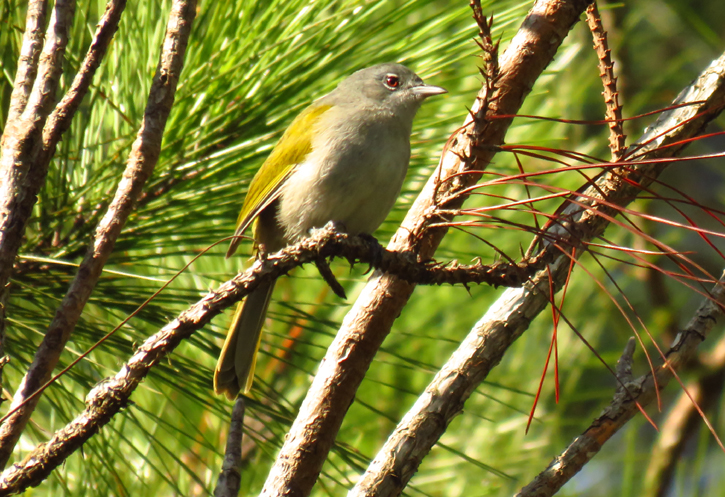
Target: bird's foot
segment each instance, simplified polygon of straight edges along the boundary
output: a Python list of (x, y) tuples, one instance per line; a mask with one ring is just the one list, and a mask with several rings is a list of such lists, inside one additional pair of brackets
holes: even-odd
[(371, 257), (368, 268), (365, 272), (365, 274), (369, 273), (374, 268), (379, 268), (382, 264), (385, 252), (385, 249), (375, 237), (369, 234), (362, 233), (357, 236), (368, 246)]

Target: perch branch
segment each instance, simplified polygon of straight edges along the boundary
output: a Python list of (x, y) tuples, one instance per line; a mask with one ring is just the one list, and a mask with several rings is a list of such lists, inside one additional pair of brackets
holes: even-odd
[[(107, 423), (128, 403), (130, 396), (152, 367), (171, 353), (185, 339), (204, 326), (225, 309), (238, 302), (262, 283), (279, 277), (304, 263), (314, 263), (321, 258), (337, 256), (353, 261), (370, 264), (377, 269), (390, 271), (403, 277), (419, 278), (431, 284), (474, 282), (481, 277), (488, 280), (487, 269), (479, 265), (448, 267), (419, 263), (407, 255), (384, 250), (372, 237), (354, 237), (336, 232), (329, 226), (315, 232), (312, 236), (254, 263), (250, 268), (207, 295), (146, 341), (116, 375), (101, 382), (87, 395), (85, 411), (51, 437), (50, 441), (35, 448), (23, 461), (8, 468), (0, 476), (0, 497), (20, 492), (29, 487), (37, 485), (56, 467)], [(513, 273), (521, 276), (521, 268), (514, 265)], [(465, 271), (471, 274), (465, 278)]]

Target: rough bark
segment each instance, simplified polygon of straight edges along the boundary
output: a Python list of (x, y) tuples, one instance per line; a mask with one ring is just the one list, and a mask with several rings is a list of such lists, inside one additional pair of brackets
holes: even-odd
[(6, 126), (15, 121), (22, 113), (28, 101), (37, 73), (39, 57), (42, 49), (44, 37), (44, 28), (46, 20), (47, 0), (31, 0), (28, 5), (26, 16), (26, 22), (21, 49), (8, 112)]
[(46, 16), (47, 2), (32, 1), (28, 7), (25, 32), (10, 104), (8, 117), (0, 142), (0, 357), (4, 352), (5, 320), (5, 304), (7, 300), (8, 283), (30, 213), (35, 202), (36, 195), (28, 178), (34, 164), (34, 157), (42, 147), (42, 129), (55, 102), (55, 95), (62, 72), (62, 65), (73, 17), (75, 5), (74, 0), (58, 0), (55, 4), (45, 38), (45, 43), (41, 51), (40, 47), (43, 40), (42, 31)]
[(218, 478), (217, 485), (214, 492), (214, 497), (238, 497), (241, 482), (242, 462), (242, 440), (243, 436), (245, 404), (243, 396), (238, 396), (236, 400), (233, 408), (228, 436), (222, 468)]

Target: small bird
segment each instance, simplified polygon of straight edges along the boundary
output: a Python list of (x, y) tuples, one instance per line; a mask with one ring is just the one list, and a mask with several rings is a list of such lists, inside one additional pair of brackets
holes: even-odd
[[(410, 138), (414, 116), (424, 100), (430, 96), (446, 93), (446, 89), (425, 84), (413, 71), (399, 64), (385, 63), (357, 71), (340, 83), (335, 90), (314, 102), (295, 118), (252, 180), (237, 221), (236, 236), (242, 235), (251, 224), (257, 252), (268, 253), (277, 251), (307, 236), (312, 228), (321, 228), (331, 220), (350, 234), (372, 234), (385, 219), (400, 193), (410, 159)], [(238, 305), (215, 370), (214, 391), (233, 400), (241, 390), (245, 395), (251, 388), (263, 324), (274, 286), (273, 281), (260, 286)], [(233, 255), (242, 238), (235, 238), (230, 244), (226, 257)]]

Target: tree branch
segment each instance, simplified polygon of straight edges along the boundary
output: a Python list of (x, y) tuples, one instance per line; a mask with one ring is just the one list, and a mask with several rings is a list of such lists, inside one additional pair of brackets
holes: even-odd
[(56, 146), (62, 135), (69, 129), (72, 119), (91, 85), (95, 73), (105, 56), (110, 43), (118, 29), (119, 22), (126, 5), (126, 0), (109, 0), (104, 13), (98, 22), (94, 36), (88, 51), (69, 89), (49, 117), (43, 129), (43, 148), (42, 153), (36, 161), (38, 166), (31, 170), (31, 182), (44, 183), (48, 165), (55, 151)]
[[(16, 410), (0, 427), (0, 468), (5, 466), (40, 397), (36, 395), (26, 402), (29, 397), (48, 381), (94, 287), (141, 190), (158, 160), (164, 128), (173, 103), (177, 82), (183, 66), (183, 61), (192, 21), (196, 12), (196, 0), (178, 1), (173, 4), (158, 68), (151, 88), (144, 118), (113, 201), (97, 228), (94, 242), (79, 267), (77, 274), (59, 307), (49, 327), (29, 369), (15, 394), (10, 410)], [(70, 120), (91, 80), (92, 73), (98, 66), (107, 45), (116, 29), (123, 4), (107, 7), (106, 15), (112, 14), (113, 18), (100, 26), (82, 69), (68, 94), (52, 117), (53, 128), (46, 128), (46, 137), (54, 146), (63, 131), (69, 126)], [(53, 152), (49, 150), (46, 157), (49, 162)]]
[[(500, 360), (508, 348), (528, 327), (531, 322), (550, 302), (549, 272), (544, 270), (522, 288), (507, 290), (480, 320), (398, 425), (349, 496), (371, 495), (385, 497), (399, 494), (432, 446), (440, 437), (453, 417), (460, 413), (467, 398)], [(552, 237), (562, 240), (563, 244), (573, 246), (601, 235), (612, 217), (616, 214), (616, 205), (624, 206), (633, 200), (641, 189), (652, 182), (665, 166), (662, 162), (647, 163), (635, 168), (629, 166), (603, 172), (596, 184), (582, 189), (586, 193), (564, 209), (562, 218), (570, 221), (549, 228)], [(662, 115), (654, 126), (646, 131), (638, 147), (642, 159), (646, 150), (658, 157), (672, 156), (683, 146), (668, 146), (695, 135), (720, 112), (725, 104), (725, 55), (716, 61), (691, 85), (678, 96), (675, 103), (699, 102), (695, 105), (672, 110)], [(565, 279), (570, 260), (568, 256), (562, 255), (550, 266), (554, 291), (559, 291)], [(606, 203), (596, 200), (605, 197)], [(560, 250), (552, 245), (548, 249)]]
[(657, 389), (663, 389), (673, 377), (673, 372), (694, 355), (698, 346), (704, 341), (716, 323), (725, 316), (725, 277), (722, 277), (711, 293), (711, 297), (704, 300), (686, 328), (678, 334), (673, 345), (666, 354), (667, 362), (655, 370), (656, 382), (650, 372), (618, 389), (611, 403), (583, 434), (578, 437), (541, 473), (528, 485), (519, 492), (516, 497), (548, 497), (553, 495), (589, 461), (594, 457), (605, 443), (638, 412), (640, 406), (645, 406), (656, 399)]
[(245, 405), (244, 396), (239, 395), (236, 400), (232, 412), (229, 431), (221, 473), (219, 475), (216, 487), (214, 493), (214, 497), (238, 497), (241, 482), (242, 460), (242, 440), (243, 436)]
[[(720, 401), (725, 383), (725, 336), (722, 336), (711, 354), (701, 354), (696, 369), (702, 376), (686, 385), (686, 391), (682, 391), (662, 424), (657, 442), (653, 450), (645, 476), (645, 488), (642, 495), (649, 497), (665, 497), (671, 485), (677, 464), (685, 450), (686, 443), (700, 430), (702, 418), (695, 404), (705, 412), (711, 411)], [(692, 369), (692, 365), (688, 364), (688, 369)]]
[(63, 59), (72, 23), (75, 4), (73, 0), (56, 0), (45, 38), (45, 45), (39, 54), (46, 13), (46, 2), (30, 2), (28, 8), (26, 30), (13, 89), (8, 118), (0, 142), (0, 357), (4, 352), (5, 318), (5, 305), (7, 298), (7, 286), (16, 256), (21, 244), (26, 224), (36, 197), (29, 189), (28, 173), (32, 170), (34, 156), (41, 147), (42, 129), (55, 101), (55, 95), (62, 72)]
[(604, 89), (603, 93), (606, 110), (605, 116), (608, 121), (608, 126), (610, 130), (609, 145), (613, 162), (619, 161), (625, 152), (625, 136), (623, 131), (622, 110), (618, 100), (619, 94), (617, 90), (617, 79), (614, 75), (614, 64), (611, 59), (611, 51), (608, 47), (607, 34), (603, 27), (601, 17), (598, 10), (596, 2), (591, 2), (586, 11), (587, 21), (594, 40), (594, 47), (599, 60), (598, 65)]
[[(336, 232), (329, 226), (315, 232), (312, 236), (254, 263), (248, 270), (220, 286), (216, 291), (210, 292), (145, 342), (116, 375), (101, 382), (86, 397), (87, 408), (74, 420), (53, 435), (48, 443), (39, 445), (21, 462), (5, 470), (0, 477), (0, 497), (22, 491), (30, 486), (38, 485), (56, 467), (108, 422), (126, 405), (132, 393), (154, 365), (166, 357), (185, 339), (210, 322), (212, 318), (242, 299), (261, 284), (286, 274), (294, 268), (306, 263), (313, 263), (323, 257), (338, 256), (372, 265), (378, 269), (384, 268), (409, 276), (423, 275), (423, 279), (437, 285), (450, 278), (451, 282), (464, 282), (461, 266), (452, 268), (422, 264), (412, 260), (408, 255), (386, 251), (370, 237), (354, 237)], [(471, 271), (470, 282), (474, 282), (483, 272), (476, 270), (480, 265), (476, 264), (468, 267)]]
[[(62, 71), (62, 64), (74, 13), (74, 2), (70, 0), (58, 0), (55, 5), (46, 36), (46, 42), (39, 59), (38, 75), (24, 107), (16, 119), (8, 122), (2, 136), (0, 156), (0, 288), (5, 288), (20, 244), (29, 213), (20, 212), (19, 205), (27, 194), (25, 190), (27, 175), (33, 163), (32, 159), (40, 148), (42, 129), (55, 102), (55, 94)], [(22, 76), (18, 75), (15, 79), (22, 79), (21, 84), (25, 87), (28, 83), (27, 79), (34, 71), (26, 64), (20, 64), (18, 68), (26, 73)], [(25, 99), (26, 89), (20, 89), (16, 87), (14, 91), (18, 98), (15, 112), (19, 111), (20, 103)], [(34, 41), (27, 43), (37, 50), (37, 33), (33, 33)], [(38, 19), (33, 17), (33, 24), (30, 29), (36, 31)], [(33, 4), (33, 13), (38, 6)]]
[[(443, 205), (450, 210), (459, 208), (467, 196), (462, 192), (480, 179), (482, 170), (495, 154), (495, 146), (502, 142), (513, 118), (489, 119), (490, 117), (515, 115), (541, 73), (550, 62), (564, 38), (586, 8), (587, 0), (549, 1), (541, 0), (536, 2), (500, 61), (500, 71), (495, 81), (487, 81), (463, 126), (449, 139), (439, 164), (389, 245), (390, 250), (416, 253), (422, 261), (431, 259), (447, 230), (443, 227), (431, 228), (432, 223), (449, 220), (436, 215), (436, 207)], [(330, 346), (266, 481), (262, 494), (268, 497), (280, 495), (305, 496), (310, 493), (358, 388), (375, 354), (414, 290), (414, 285), (389, 275), (382, 275), (371, 279), (344, 320), (336, 338)]]
[(20, 55), (9, 106), (6, 127), (17, 120), (24, 110), (31, 92), (37, 74), (38, 62), (44, 39), (44, 26), (46, 21), (47, 5), (47, 0), (31, 0), (28, 4), (26, 16), (26, 25)]

